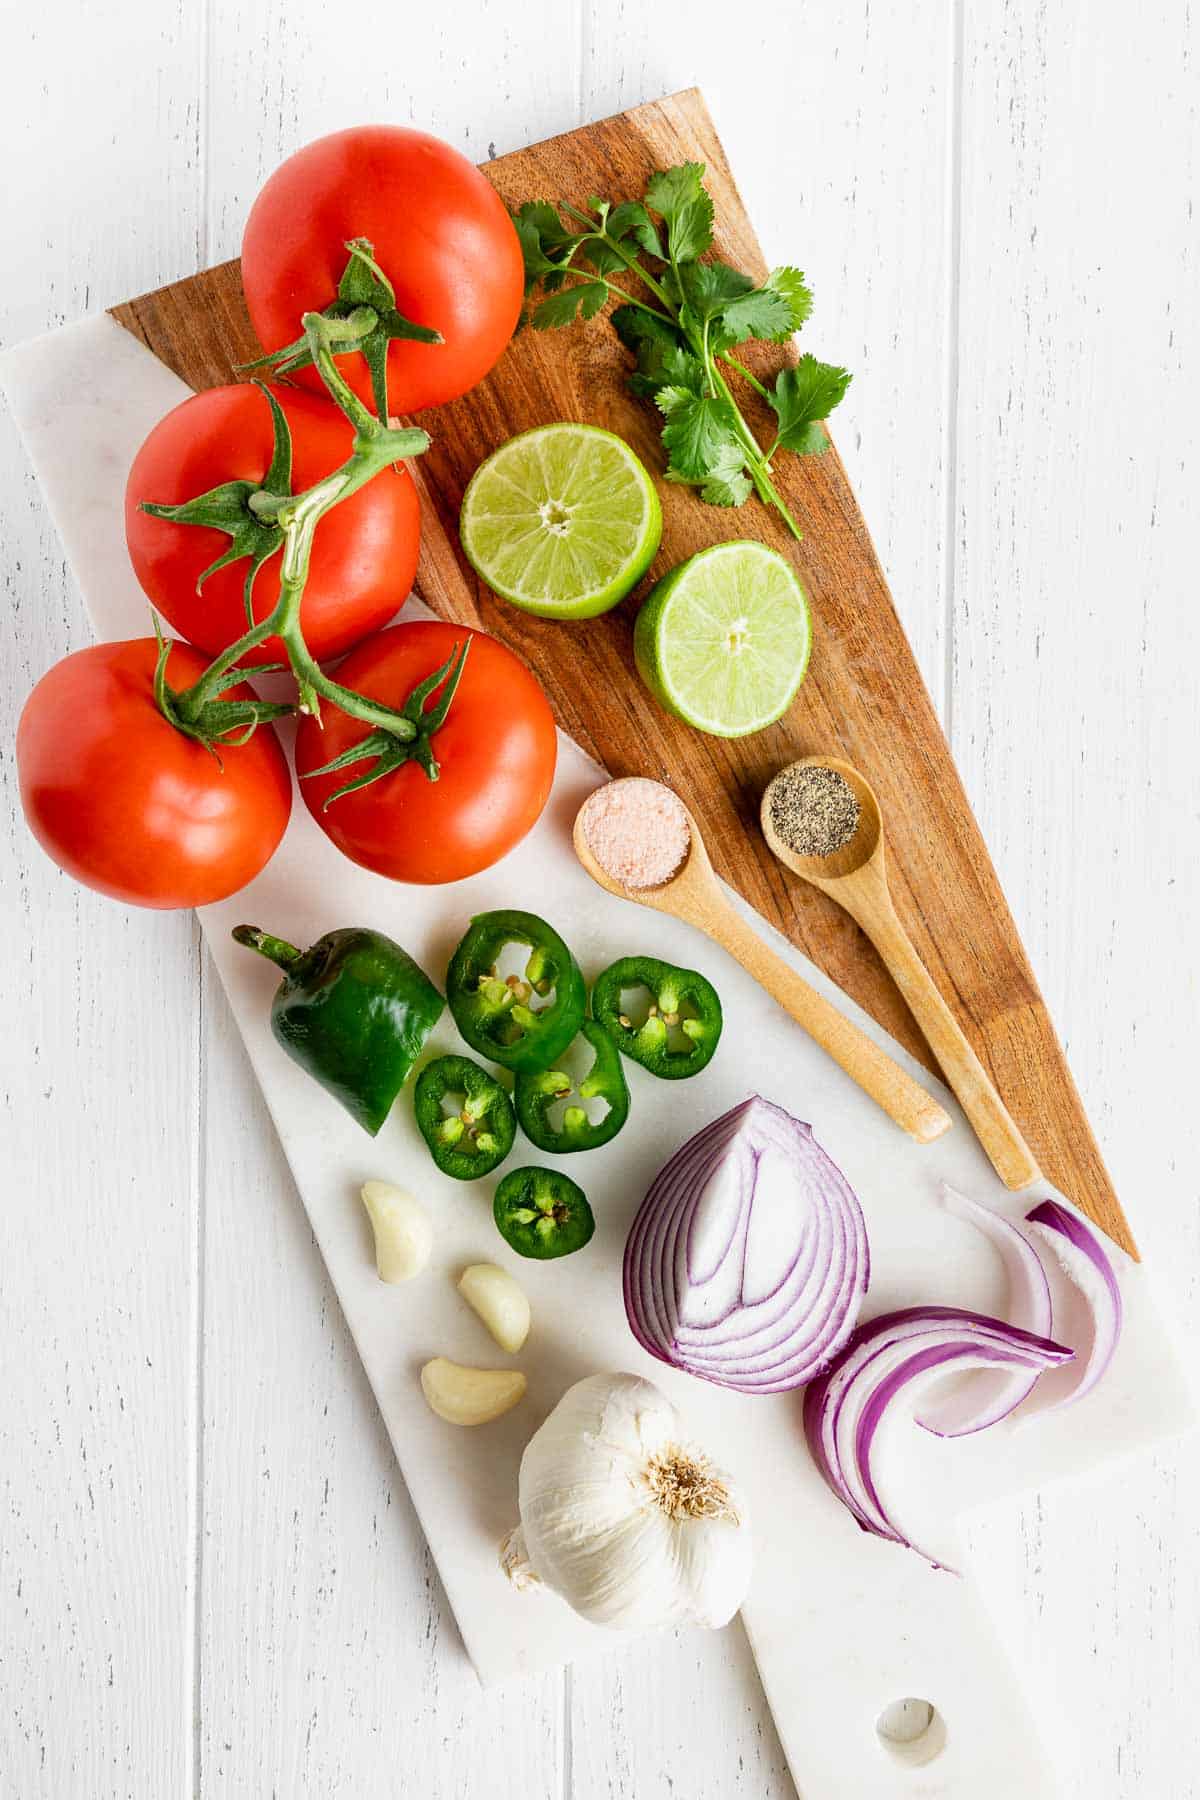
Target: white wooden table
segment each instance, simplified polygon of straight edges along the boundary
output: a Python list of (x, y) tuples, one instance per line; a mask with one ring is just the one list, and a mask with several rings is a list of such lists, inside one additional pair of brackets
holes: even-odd
[[(480, 159), (693, 81), (703, 84), (769, 254), (800, 262), (817, 288), (812, 347), (857, 371), (838, 433), (907, 625), (1135, 1227), (1185, 1330), (1199, 1329), (1194, 925), (1200, 913), (1200, 733), (1195, 493), (1200, 467), (1199, 15), (1182, 0), (1133, 9), (1063, 0), (766, 1), (736, 14), (710, 0), (454, 0), (365, 8), (362, 33), (314, 0), (44, 0), (9, 20), (0, 72), (4, 270), (0, 334), (9, 343), (233, 254), (256, 186), (286, 153), (326, 129), (374, 118), (420, 123)], [(192, 918), (125, 912), (60, 878), (23, 831), (11, 743), (24, 692), (52, 661), (89, 640), (84, 615), (10, 421), (0, 417), (0, 780), (6, 838), (0, 876), (0, 1110), (5, 1228), (0, 1277), (0, 1796), (3, 1800), (212, 1799), (769, 1800), (793, 1793), (740, 1630), (650, 1641), (588, 1671), (485, 1696), (477, 1689)], [(985, 1528), (1010, 1642), (1055, 1696), (1070, 1746), (1063, 1800), (1178, 1800), (1200, 1793), (1200, 1448), (1139, 1462), (1100, 1494), (1055, 1493)]]

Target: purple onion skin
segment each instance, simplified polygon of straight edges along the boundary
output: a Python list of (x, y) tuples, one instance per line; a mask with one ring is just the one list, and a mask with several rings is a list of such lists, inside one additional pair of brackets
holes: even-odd
[[(717, 1385), (752, 1394), (782, 1393), (800, 1387), (831, 1361), (854, 1327), (869, 1280), (869, 1251), (861, 1206), (838, 1169), (813, 1139), (810, 1127), (759, 1096), (752, 1096), (696, 1134), (670, 1158), (651, 1185), (629, 1232), (623, 1266), (623, 1293), (629, 1326), (640, 1345), (654, 1358)], [(799, 1182), (808, 1184), (805, 1218), (797, 1222), (797, 1241), (792, 1264), (773, 1292), (712, 1322), (720, 1338), (703, 1344), (706, 1327), (688, 1326), (688, 1345), (679, 1343), (676, 1325), (688, 1289), (685, 1275), (681, 1291), (676, 1276), (681, 1243), (686, 1269), (691, 1221), (708, 1179), (729, 1154), (749, 1157), (753, 1180), (767, 1148), (794, 1158)], [(754, 1192), (740, 1195), (731, 1228), (732, 1255), (739, 1253), (754, 1205)], [(781, 1299), (796, 1271), (803, 1271), (805, 1282), (791, 1301)], [(820, 1291), (802, 1310), (800, 1303), (810, 1276), (820, 1282)], [(732, 1335), (740, 1310), (747, 1315), (746, 1340)], [(777, 1318), (763, 1311), (778, 1302)], [(813, 1257), (812, 1233), (821, 1233)]]

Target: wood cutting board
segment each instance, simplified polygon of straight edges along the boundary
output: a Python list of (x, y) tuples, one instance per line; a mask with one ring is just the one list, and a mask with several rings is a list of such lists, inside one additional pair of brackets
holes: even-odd
[[(464, 398), (422, 416), (434, 443), (414, 468), (425, 502), (418, 592), (442, 617), (482, 627), (510, 644), (538, 673), (564, 729), (614, 775), (654, 774), (679, 789), (697, 814), (719, 873), (929, 1067), (933, 1061), (902, 999), (867, 940), (836, 904), (790, 875), (769, 854), (757, 827), (760, 794), (777, 766), (803, 755), (835, 751), (860, 767), (878, 792), (888, 825), (890, 875), (897, 910), (1050, 1180), (1134, 1256), (1137, 1252), (836, 449), (819, 458), (781, 457), (776, 478), (805, 535), (799, 545), (756, 499), (735, 513), (704, 506), (688, 488), (660, 482), (665, 527), (660, 552), (642, 588), (608, 616), (571, 625), (532, 618), (498, 600), (481, 584), (459, 551), (456, 526), (462, 492), (481, 459), (516, 432), (560, 418), (605, 425), (631, 443), (653, 472), (663, 467), (657, 412), (627, 392), (628, 355), (602, 320), (545, 333), (523, 332), (487, 379)], [(740, 743), (706, 737), (664, 714), (649, 697), (633, 669), (632, 628), (638, 604), (654, 579), (699, 548), (732, 536), (760, 538), (793, 561), (813, 605), (815, 640), (809, 673), (787, 718)], [(532, 198), (640, 197), (653, 170), (688, 160), (703, 161), (716, 207), (716, 253), (759, 277), (767, 268), (702, 96), (693, 88), (490, 162), (483, 169), (510, 206)], [(112, 309), (113, 316), (195, 390), (227, 382), (259, 351), (245, 307), (238, 263), (230, 262)], [(746, 360), (760, 373), (778, 367), (786, 352), (752, 345)], [(752, 424), (767, 429), (766, 412), (749, 392), (738, 395)], [(819, 319), (805, 333), (816, 353), (836, 357), (838, 346), (822, 341)], [(803, 243), (788, 253), (803, 264)]]

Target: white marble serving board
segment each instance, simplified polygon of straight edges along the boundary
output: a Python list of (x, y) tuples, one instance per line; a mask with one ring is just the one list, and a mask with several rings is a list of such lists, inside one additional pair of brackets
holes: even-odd
[[(747, 1400), (666, 1370), (639, 1351), (624, 1322), (618, 1271), (627, 1226), (654, 1170), (700, 1124), (757, 1090), (806, 1120), (858, 1192), (867, 1216), (874, 1266), (867, 1313), (924, 1300), (995, 1310), (1004, 1293), (995, 1252), (936, 1203), (943, 1179), (1016, 1215), (1031, 1202), (1006, 1196), (951, 1099), (955, 1130), (924, 1150), (909, 1142), (724, 954), (678, 923), (606, 896), (587, 879), (570, 852), (569, 822), (602, 772), (564, 736), (553, 797), (541, 824), (512, 857), (478, 878), (438, 890), (393, 886), (342, 859), (297, 802), (284, 844), (262, 876), (237, 898), (200, 913), (204, 930), (476, 1670), (489, 1683), (602, 1650), (612, 1636), (585, 1625), (549, 1594), (517, 1595), (501, 1577), (496, 1548), (515, 1515), (516, 1470), (525, 1440), (569, 1383), (600, 1367), (647, 1373), (672, 1395), (695, 1433), (743, 1480), (752, 1502), (758, 1548), (755, 1581), (742, 1614), (799, 1791), (813, 1800), (882, 1800), (894, 1794), (998, 1800), (1055, 1793), (1052, 1767), (1038, 1742), (1054, 1735), (1001, 1653), (971, 1581), (932, 1571), (915, 1556), (862, 1535), (817, 1478), (800, 1436), (797, 1396)], [(415, 1130), (406, 1096), (374, 1143), (284, 1057), (268, 1031), (273, 969), (231, 943), (229, 929), (243, 919), (304, 944), (335, 925), (368, 924), (392, 934), (437, 978), (471, 914), (498, 905), (531, 905), (563, 930), (589, 977), (618, 955), (640, 950), (704, 969), (724, 997), (727, 1027), (719, 1057), (698, 1079), (669, 1088), (631, 1068), (632, 1122), (613, 1144), (570, 1163), (594, 1203), (598, 1233), (584, 1254), (543, 1267), (512, 1257), (490, 1223), (490, 1184), (458, 1185), (437, 1174)], [(114, 321), (102, 315), (7, 353), (0, 374), (100, 637), (145, 635), (149, 613), (125, 556), (121, 503), (127, 467), (146, 432), (188, 390)], [(1080, 1475), (1188, 1424), (1192, 1404), (1153, 1300), (1148, 1273), (1119, 1258), (1127, 1319), (1119, 1354), (1103, 1386), (1079, 1406), (946, 1445), (900, 1421), (886, 1467), (904, 1519), (962, 1566), (954, 1518), (1060, 1476)], [(511, 1266), (531, 1296), (535, 1325), (518, 1363), (530, 1377), (528, 1398), (505, 1419), (471, 1432), (443, 1424), (423, 1404), (416, 1371), (434, 1353), (481, 1365), (507, 1362), (453, 1289), (458, 1270), (480, 1258)], [(387, 1288), (377, 1281), (358, 1186), (375, 1175), (417, 1191), (435, 1216), (438, 1243), (431, 1269), (409, 1288)], [(907, 1694), (933, 1701), (946, 1728), (941, 1751), (924, 1765), (899, 1759), (873, 1729), (880, 1708)], [(759, 918), (754, 924), (881, 1043), (887, 1036)], [(435, 1037), (439, 1049), (457, 1043), (447, 1014)], [(1058, 1325), (1069, 1327), (1077, 1309), (1064, 1291)], [(891, 1052), (927, 1081), (901, 1048)]]

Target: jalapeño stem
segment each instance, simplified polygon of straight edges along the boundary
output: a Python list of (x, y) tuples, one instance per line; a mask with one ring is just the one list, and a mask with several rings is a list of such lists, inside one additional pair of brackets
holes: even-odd
[(256, 951), (285, 970), (301, 959), (303, 953), (296, 947), (263, 931), (259, 927), (242, 924), (234, 928), (231, 935), (241, 945)]

